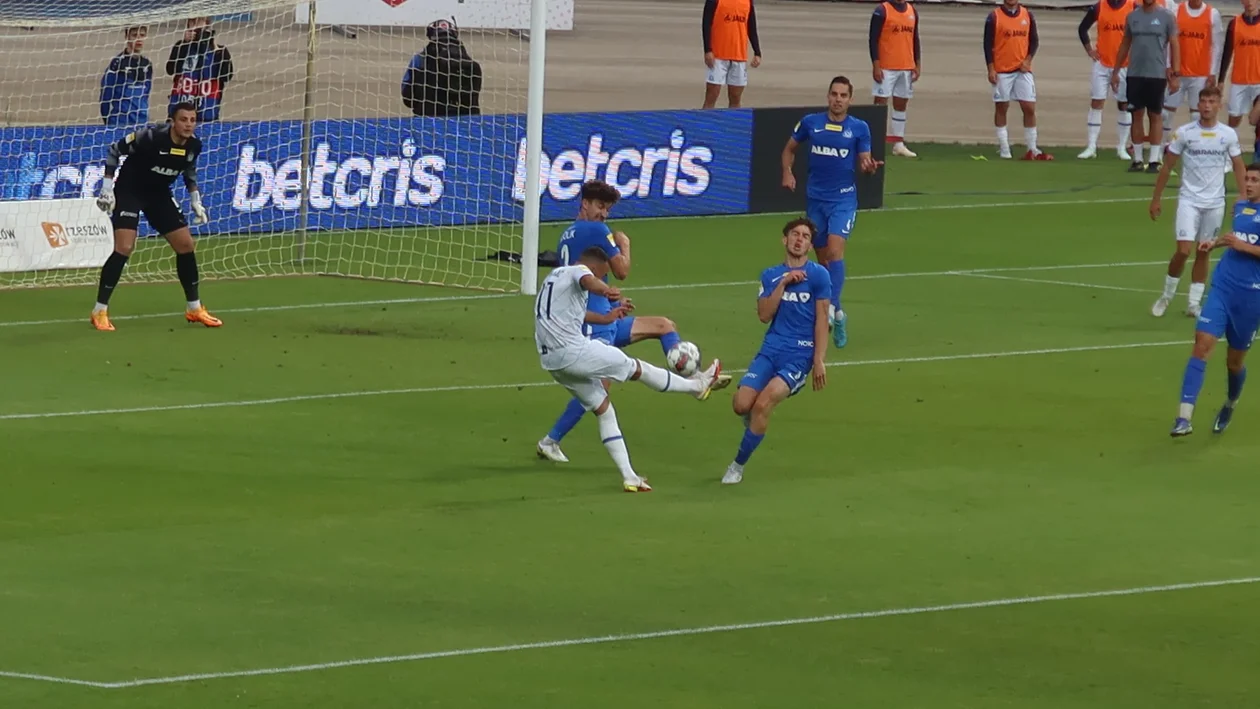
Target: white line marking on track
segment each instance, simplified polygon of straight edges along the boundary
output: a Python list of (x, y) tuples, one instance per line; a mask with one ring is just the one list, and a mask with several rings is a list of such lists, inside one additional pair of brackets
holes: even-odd
[(1034, 284), (1046, 284), (1067, 286), (1092, 289), (1145, 293), (1162, 293), (1160, 290), (1115, 286), (1082, 282), (1007, 276), (989, 273), (961, 272), (957, 275), (978, 278), (1019, 282)]
[[(313, 303), (219, 309), (214, 311), (221, 314), (278, 312), (313, 309), (347, 308), (371, 306), (473, 301), (522, 297), (515, 293), (460, 295)], [(850, 281), (937, 277), (957, 275), (1129, 267), (1161, 264), (1165, 261), (1144, 261), (1016, 267), (1007, 267), (859, 275), (848, 277)], [(623, 289), (629, 294), (640, 291), (647, 291), (748, 286), (755, 285), (757, 281), (728, 281), (724, 282), (649, 285)], [(86, 317), (39, 320), (15, 321), (0, 321), (0, 328), (85, 323)], [(179, 317), (181, 312), (114, 316), (110, 320), (121, 321)]]
[[(245, 400), (172, 405), (54, 412), (41, 412), (0, 414), (0, 421), (62, 418), (232, 408), (393, 395), (420, 394), (462, 391), (485, 391), (553, 386), (555, 382), (529, 382), (477, 385), (456, 385), (436, 387), (420, 387), (301, 395)], [(1186, 339), (1152, 342), (1020, 350), (829, 362), (828, 367), (843, 367), (968, 360), (1146, 348), (1191, 344)], [(729, 369), (730, 373), (743, 373), (744, 369)]]
[(109, 689), (121, 689), (226, 679), (315, 672), (343, 668), (400, 663), (449, 658), (670, 638), (900, 616), (904, 616), (1016, 606), (1065, 601), (1131, 596), (1260, 583), (1260, 576), (1229, 579), (1144, 586), (1109, 590), (1016, 597), (970, 602), (887, 609), (785, 619), (567, 639), (365, 658), (310, 664), (146, 678), (112, 682), (90, 682), (37, 675), (20, 675), (16, 673), (0, 673), (1, 676), (84, 685)]

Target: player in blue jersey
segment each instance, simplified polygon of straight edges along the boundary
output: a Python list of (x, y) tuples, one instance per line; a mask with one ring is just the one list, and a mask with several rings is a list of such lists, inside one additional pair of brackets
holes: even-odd
[(858, 206), (856, 180), (858, 172), (873, 173), (884, 163), (871, 158), (871, 135), (868, 123), (847, 114), (853, 93), (852, 83), (845, 76), (837, 76), (830, 82), (827, 112), (807, 115), (797, 124), (782, 153), (782, 185), (791, 191), (797, 189), (793, 168), (798, 147), (807, 140), (811, 145), (806, 190), (807, 216), (818, 228), (813, 242), (819, 263), (826, 265), (831, 281), (830, 300), (834, 307), (830, 315), (833, 341), (838, 348), (847, 345), (847, 317), (841, 306), (841, 293), (845, 276), (845, 246), (855, 223)]
[(1260, 323), (1260, 162), (1247, 166), (1244, 183), (1245, 193), (1235, 205), (1231, 232), (1212, 241), (1201, 244), (1200, 249), (1227, 248), (1214, 271), (1209, 292), (1198, 319), (1192, 354), (1185, 368), (1179, 411), (1171, 432), (1173, 438), (1193, 433), (1191, 421), (1194, 407), (1205, 378), (1206, 362), (1218, 340), (1223, 336), (1227, 339), (1227, 400), (1217, 414), (1213, 428), (1216, 433), (1223, 432), (1229, 424), (1246, 379), (1245, 359)]
[[(575, 265), (586, 248), (599, 247), (608, 256), (611, 274), (619, 280), (624, 280), (629, 276), (631, 265), (631, 249), (629, 237), (622, 232), (613, 232), (606, 223), (610, 210), (621, 197), (616, 188), (603, 181), (592, 181), (584, 184), (581, 191), (581, 204), (577, 220), (561, 234), (557, 250), (561, 267)], [(605, 297), (592, 293), (589, 297), (586, 316), (587, 334), (591, 338), (619, 348), (647, 339), (658, 339), (665, 354), (681, 341), (675, 323), (668, 318), (653, 316), (633, 316), (634, 304), (629, 298), (620, 299), (615, 306)], [(578, 398), (573, 398), (547, 435), (536, 444), (539, 457), (557, 462), (569, 462), (559, 446), (560, 441), (576, 426), (586, 412)], [(723, 375), (713, 389), (721, 389), (730, 383), (730, 377)]]
[(833, 286), (828, 269), (809, 260), (808, 255), (818, 229), (809, 219), (795, 219), (783, 227), (784, 262), (762, 271), (757, 306), (758, 317), (764, 323), (769, 323), (762, 345), (739, 384), (733, 403), (734, 412), (744, 419), (746, 429), (734, 460), (728, 467), (722, 479), (722, 484), (736, 484), (742, 481), (745, 465), (766, 434), (770, 415), (776, 406), (801, 390), (811, 374), (814, 391), (821, 391), (826, 385), (825, 359), (830, 301)]

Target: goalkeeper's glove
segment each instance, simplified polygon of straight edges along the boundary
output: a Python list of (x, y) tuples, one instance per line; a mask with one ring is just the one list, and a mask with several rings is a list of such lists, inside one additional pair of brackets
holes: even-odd
[(113, 178), (106, 177), (103, 180), (99, 195), (96, 200), (97, 207), (107, 214), (112, 214), (116, 203), (114, 192)]
[(209, 220), (208, 213), (201, 201), (200, 191), (190, 193), (190, 198), (192, 210), (194, 214), (194, 225), (199, 225), (206, 224)]

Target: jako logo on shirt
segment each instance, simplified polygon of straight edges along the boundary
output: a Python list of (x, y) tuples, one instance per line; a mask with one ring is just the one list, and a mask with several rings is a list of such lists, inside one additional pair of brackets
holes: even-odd
[(808, 303), (811, 298), (811, 294), (808, 292), (784, 292), (782, 296), (783, 301), (802, 303)]
[[(579, 196), (583, 182), (601, 179), (616, 187), (623, 197), (646, 198), (655, 193), (667, 197), (675, 196), (692, 197), (704, 194), (712, 182), (708, 166), (714, 161), (714, 149), (705, 145), (688, 145), (682, 128), (671, 131), (668, 146), (648, 147), (628, 146), (605, 150), (605, 136), (601, 131), (590, 134), (583, 149), (571, 148), (562, 150), (553, 158), (544, 151), (541, 156), (540, 177), (541, 192), (557, 201), (569, 201)], [(526, 142), (523, 137), (519, 142), (513, 185), (513, 197), (518, 203), (525, 200), (526, 158)]]
[(811, 153), (833, 157), (847, 158), (850, 151), (846, 148), (842, 148), (838, 149), (833, 147), (816, 145), (811, 145)]

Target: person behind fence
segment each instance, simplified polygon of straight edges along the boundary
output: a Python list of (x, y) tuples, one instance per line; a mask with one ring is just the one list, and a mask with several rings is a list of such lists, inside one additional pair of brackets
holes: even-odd
[(100, 113), (105, 126), (138, 126), (147, 123), (149, 114), (149, 98), (152, 86), (153, 70), (151, 61), (141, 53), (149, 30), (144, 26), (134, 26), (123, 31), (126, 41), (123, 51), (112, 59), (101, 80)]
[(197, 107), (198, 114), (197, 118), (200, 123), (216, 121), (220, 119), (224, 86), (234, 78), (234, 64), (229, 50), (217, 44), (214, 30), (209, 17), (189, 18), (183, 39), (172, 47), (166, 66), (167, 73), (174, 77), (169, 104), (171, 108), (182, 103), (191, 103)]
[(413, 57), (403, 77), (401, 89), (404, 104), (417, 116), (452, 116), (481, 114), (479, 99), (484, 75), (480, 63), (473, 59), (459, 37), (458, 28), (449, 20), (438, 20), (427, 26), (428, 45)]

